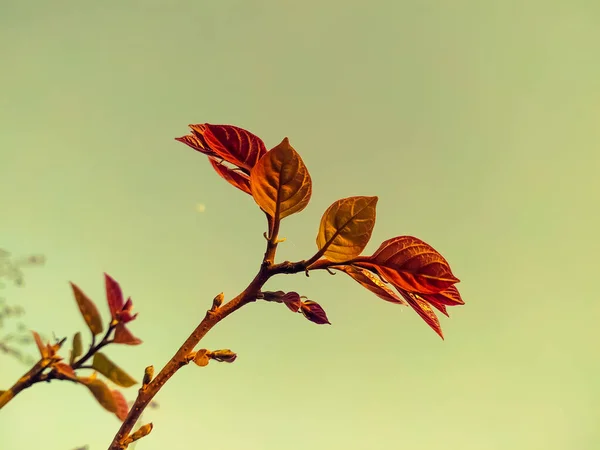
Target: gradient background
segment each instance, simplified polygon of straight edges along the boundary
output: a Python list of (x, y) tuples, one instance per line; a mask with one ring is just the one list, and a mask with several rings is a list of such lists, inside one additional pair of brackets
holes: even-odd
[[(260, 303), (242, 309), (210, 333), (203, 346), (232, 349), (240, 354), (236, 363), (184, 368), (157, 396), (161, 408), (145, 415), (156, 427), (138, 449), (288, 450), (302, 449), (591, 450), (600, 448), (599, 316), (598, 283), (600, 164), (600, 4), (596, 1), (280, 1), (29, 1), (0, 2), (0, 120), (1, 246), (16, 254), (45, 253), (47, 267), (26, 272), (27, 288), (5, 290), (6, 297), (28, 309), (27, 325), (41, 332), (66, 336), (84, 328), (67, 281), (74, 281), (105, 310), (102, 271), (112, 274), (134, 300), (140, 318), (131, 328), (144, 342), (143, 346), (111, 348), (106, 353), (139, 380), (146, 365), (162, 366), (197, 323), (218, 291), (235, 296), (256, 272), (264, 247), (264, 218), (250, 198), (217, 177), (204, 157), (172, 139), (187, 133), (187, 123), (232, 123), (260, 135), (270, 149), (287, 135), (306, 163), (314, 182), (313, 200), (303, 213), (284, 220), (279, 260), (312, 256), (320, 214), (336, 199), (353, 195), (379, 195), (378, 220), (367, 254), (392, 235), (412, 234), (428, 241), (450, 261), (467, 305), (451, 309), (451, 320), (442, 320), (445, 343), (412, 311), (379, 300), (343, 274), (282, 277), (267, 285), (273, 289), (295, 289), (324, 305), (333, 326), (316, 326), (279, 305)], [(84, 388), (64, 382), (30, 388), (0, 413), (1, 449), (67, 450), (87, 443), (92, 450), (105, 449), (118, 427), (117, 419), (99, 407)], [(26, 367), (4, 357), (0, 361), (0, 386), (12, 384)]]

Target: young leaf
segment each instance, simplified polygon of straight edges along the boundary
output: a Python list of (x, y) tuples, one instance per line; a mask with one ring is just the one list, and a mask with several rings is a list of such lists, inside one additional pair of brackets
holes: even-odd
[(322, 217), (316, 241), (319, 250), (324, 251), (323, 256), (331, 262), (342, 262), (347, 261), (359, 255), (365, 248), (371, 236), (376, 218), (376, 205), (379, 198), (375, 197), (356, 196), (342, 199), (335, 202), (326, 210)]
[(102, 353), (98, 352), (93, 357), (92, 367), (100, 373), (116, 384), (123, 387), (130, 387), (138, 383), (124, 371)]
[(366, 269), (349, 265), (345, 265), (343, 266), (336, 266), (336, 268), (344, 272), (364, 287), (372, 292), (380, 298), (386, 301), (404, 305), (408, 305), (406, 301), (401, 298), (376, 275)]
[(354, 264), (367, 269), (374, 270), (397, 288), (409, 292), (424, 294), (433, 294), (441, 292), (459, 281), (452, 273), (448, 263), (439, 253), (426, 243), (417, 238), (410, 236), (401, 236), (384, 241), (379, 248), (372, 256), (356, 258)]
[(399, 291), (401, 294), (409, 304), (426, 323), (443, 339), (444, 339), (442, 331), (441, 326), (437, 317), (434, 312), (426, 301), (422, 300), (419, 296), (408, 292)]
[(246, 193), (251, 195), (250, 182), (249, 176), (241, 172), (229, 168), (223, 164), (219, 162), (213, 158), (209, 158), (209, 161), (213, 167), (216, 172), (224, 179), (230, 183), (230, 184)]
[(87, 387), (93, 395), (103, 408), (112, 413), (116, 413), (117, 409), (117, 406), (112, 392), (107, 386), (104, 382), (94, 377), (87, 378), (79, 378), (79, 381)]
[(310, 199), (312, 191), (312, 185), (309, 173), (300, 156), (291, 146), (286, 137), (280, 144), (267, 152), (258, 162), (251, 171), (250, 179), (252, 196), (258, 205), (271, 217), (280, 220), (305, 208)]
[(105, 283), (107, 300), (112, 319), (117, 318), (117, 314), (121, 311), (124, 305), (124, 299), (121, 288), (118, 282), (111, 277), (105, 273)]
[(52, 366), (55, 371), (65, 377), (72, 380), (76, 380), (77, 378), (75, 373), (73, 369), (70, 365), (63, 363), (57, 363)]
[(102, 319), (95, 305), (81, 290), (78, 286), (73, 283), (70, 283), (77, 303), (82, 316), (93, 335), (99, 335), (103, 330)]
[(83, 351), (82, 341), (81, 334), (82, 333), (78, 332), (73, 336), (72, 347), (70, 357), (69, 362), (70, 360), (70, 364), (73, 364), (76, 359), (77, 358), (82, 355)]
[(300, 295), (296, 292), (292, 292), (284, 293), (281, 297), (281, 300), (291, 311), (296, 313), (299, 312), (302, 302)]
[(244, 129), (230, 125), (215, 125), (206, 123), (206, 124), (189, 125), (193, 134), (205, 143), (207, 148), (215, 154), (230, 163), (244, 169), (250, 170), (267, 151), (264, 142), (257, 136)]
[(196, 353), (193, 360), (195, 364), (202, 367), (206, 366), (209, 362), (209, 358), (207, 354), (207, 349), (201, 349), (196, 352)]
[(38, 349), (42, 358), (47, 358), (50, 356), (49, 353), (47, 346), (43, 344), (43, 343), (38, 333), (34, 331), (31, 331), (34, 337), (35, 342)]
[(317, 303), (311, 300), (307, 300), (301, 303), (301, 312), (308, 320), (317, 324), (331, 324), (328, 319), (326, 314), (322, 307)]
[(115, 405), (115, 409), (114, 414), (120, 419), (118, 420), (124, 421), (127, 416), (129, 411), (129, 407), (126, 400), (121, 392), (117, 390), (113, 390), (111, 391), (113, 399)]
[(464, 301), (463, 301), (457, 288), (453, 285), (441, 292), (434, 294), (420, 294), (425, 300), (431, 303), (436, 302), (448, 306), (464, 305)]
[(114, 336), (113, 339), (113, 343), (119, 344), (130, 345), (138, 345), (143, 342), (138, 338), (133, 335), (130, 330), (126, 327), (124, 323), (119, 323), (115, 328)]
[(213, 359), (220, 362), (224, 362), (231, 363), (235, 361), (237, 357), (237, 354), (233, 352), (229, 349), (223, 349), (207, 352), (207, 356), (211, 359)]

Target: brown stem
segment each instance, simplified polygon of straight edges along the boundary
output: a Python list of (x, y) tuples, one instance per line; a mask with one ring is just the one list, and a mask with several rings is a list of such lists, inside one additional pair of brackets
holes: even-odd
[(38, 381), (39, 375), (54, 361), (50, 358), (42, 358), (9, 389), (0, 395), (0, 409), (3, 407), (18, 394), (23, 390), (29, 387)]
[(138, 391), (138, 395), (130, 411), (110, 445), (108, 450), (120, 450), (127, 447), (125, 442), (129, 434), (145, 408), (164, 385), (178, 370), (190, 361), (189, 356), (201, 339), (220, 321), (244, 305), (254, 300), (261, 288), (270, 276), (268, 265), (263, 263), (259, 272), (254, 279), (242, 293), (222, 306), (212, 311), (208, 311), (204, 318), (171, 359), (150, 383)]
[[(107, 450), (122, 450), (128, 447), (127, 439), (144, 410), (168, 380), (182, 367), (191, 361), (190, 355), (201, 340), (217, 323), (246, 304), (255, 300), (259, 297), (262, 286), (274, 275), (282, 273), (289, 274), (308, 271), (307, 261), (291, 262), (286, 262), (279, 264), (272, 264), (276, 252), (279, 221), (270, 224), (270, 233), (264, 258), (259, 272), (245, 290), (232, 300), (217, 308), (211, 308), (200, 323), (158, 374), (151, 382), (139, 389), (137, 397), (128, 414)], [(335, 263), (325, 260), (320, 260), (311, 265), (310, 270), (324, 269), (334, 265), (339, 265), (344, 263)]]

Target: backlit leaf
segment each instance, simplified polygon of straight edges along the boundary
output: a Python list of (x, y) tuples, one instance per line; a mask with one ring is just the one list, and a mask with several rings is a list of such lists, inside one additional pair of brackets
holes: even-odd
[(322, 217), (316, 241), (319, 250), (325, 250), (323, 256), (331, 262), (342, 262), (347, 261), (357, 256), (362, 252), (369, 241), (375, 224), (377, 197), (356, 196), (342, 199), (335, 202), (326, 210)]
[(90, 391), (103, 408), (112, 413), (116, 413), (117, 409), (117, 406), (112, 392), (104, 382), (94, 377), (90, 377), (88, 378), (79, 378), (79, 381), (83, 383)]
[(92, 367), (100, 373), (116, 384), (123, 387), (130, 387), (138, 383), (123, 370), (102, 353), (98, 352), (93, 357)]
[(125, 398), (122, 393), (118, 390), (113, 390), (111, 391), (115, 405), (115, 409), (114, 413), (121, 421), (125, 420), (127, 416), (129, 411), (129, 407)]
[(94, 336), (95, 335), (100, 334), (103, 330), (102, 319), (95, 305), (83, 292), (80, 288), (73, 283), (70, 283), (73, 290), (74, 296), (80, 311), (88, 327)]
[(258, 162), (251, 171), (251, 193), (256, 202), (269, 216), (280, 220), (305, 208), (310, 199), (312, 191), (312, 185), (309, 173), (300, 156), (291, 146), (286, 137), (281, 143), (266, 153)]
[(382, 299), (392, 303), (407, 305), (406, 301), (399, 296), (376, 275), (366, 269), (361, 268), (348, 265), (336, 266), (336, 268), (344, 272), (356, 281)]
[(81, 334), (82, 333), (78, 332), (74, 334), (72, 343), (72, 347), (70, 357), (70, 364), (74, 364), (73, 363), (78, 357), (82, 355), (83, 351), (82, 341)]
[(410, 236), (401, 236), (386, 240), (372, 256), (356, 258), (353, 264), (365, 268), (374, 270), (385, 279), (401, 290), (422, 294), (433, 294), (441, 292), (459, 281), (452, 273), (448, 263), (440, 254), (429, 245), (417, 238)]
[(426, 323), (443, 339), (444, 339), (441, 327), (438, 319), (434, 312), (428, 303), (420, 298), (418, 296), (408, 292), (399, 291), (401, 294), (409, 304)]
[(257, 136), (244, 129), (235, 126), (229, 125), (197, 124), (198, 125), (190, 125), (193, 135), (204, 142), (212, 152), (226, 161), (239, 167), (245, 169), (250, 170), (267, 151), (264, 142)]
[(249, 176), (239, 171), (234, 170), (229, 168), (228, 167), (212, 158), (209, 158), (210, 163), (218, 174), (232, 185), (237, 188), (248, 194), (251, 194), (250, 183)]

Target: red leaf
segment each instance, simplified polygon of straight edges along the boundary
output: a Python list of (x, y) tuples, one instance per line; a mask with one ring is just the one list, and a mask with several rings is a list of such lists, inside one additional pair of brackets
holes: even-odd
[(129, 407), (126, 400), (123, 395), (119, 390), (112, 390), (111, 393), (114, 401), (115, 407), (115, 414), (121, 421), (125, 420), (127, 416), (129, 411)]
[(361, 268), (348, 265), (336, 266), (336, 268), (344, 272), (364, 287), (382, 299), (389, 302), (398, 304), (407, 305), (406, 301), (401, 298), (376, 275), (366, 269)]
[[(424, 300), (443, 314), (449, 318), (449, 314), (448, 314), (446, 305), (443, 304), (439, 302), (434, 299), (422, 297), (423, 301)], [(421, 298), (421, 296), (414, 294), (416, 296), (420, 298)]]
[(208, 123), (199, 125), (189, 125), (196, 137), (203, 138), (206, 143), (208, 148), (226, 161), (244, 169), (251, 170), (256, 163), (267, 151), (264, 142), (257, 136), (244, 129), (230, 125), (213, 125)]
[(302, 301), (299, 294), (296, 292), (288, 292), (281, 297), (282, 302), (293, 312), (298, 312), (301, 307)]
[(117, 316), (117, 313), (121, 311), (124, 305), (124, 300), (121, 288), (119, 284), (115, 280), (105, 273), (105, 280), (107, 300), (111, 315), (114, 320)]
[(230, 184), (246, 193), (251, 195), (250, 184), (250, 180), (248, 176), (242, 172), (233, 170), (227, 167), (213, 158), (212, 157), (208, 159), (217, 173), (224, 179), (230, 183)]
[(431, 303), (436, 302), (448, 306), (465, 305), (456, 286), (450, 286), (450, 287), (441, 292), (434, 294), (420, 294), (423, 298)]
[(355, 265), (370, 269), (374, 269), (388, 281), (401, 290), (422, 294), (433, 294), (441, 292), (459, 281), (452, 273), (448, 263), (438, 252), (420, 239), (410, 236), (401, 236), (384, 241), (376, 252), (371, 257), (359, 257), (354, 260)]
[(399, 291), (409, 304), (426, 323), (443, 339), (444, 339), (442, 331), (441, 326), (437, 317), (432, 309), (428, 303), (417, 296), (411, 293), (407, 292)]
[(132, 334), (129, 330), (123, 323), (116, 324), (113, 342), (116, 343), (128, 345), (138, 345), (142, 343), (142, 341), (136, 337), (132, 335)]
[(301, 311), (304, 316), (309, 320), (317, 324), (331, 324), (328, 319), (326, 314), (322, 307), (317, 303), (313, 301), (307, 300), (301, 303)]
[(199, 137), (194, 134), (186, 135), (179, 138), (175, 138), (175, 140), (181, 142), (198, 151), (205, 154), (210, 155), (214, 155), (214, 153), (209, 149), (201, 136)]

